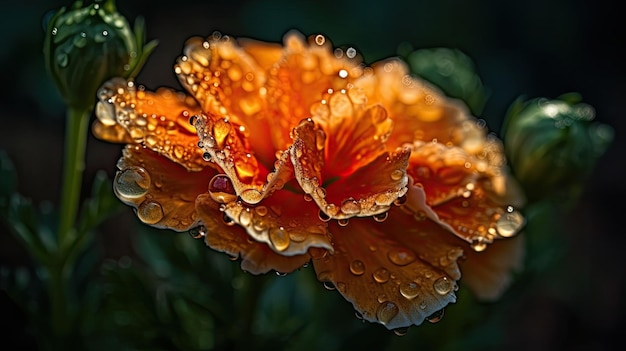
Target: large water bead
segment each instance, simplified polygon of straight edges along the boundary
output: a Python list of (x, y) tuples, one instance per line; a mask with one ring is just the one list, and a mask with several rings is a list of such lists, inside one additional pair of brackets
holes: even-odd
[(151, 184), (151, 177), (147, 170), (138, 166), (132, 166), (117, 172), (114, 181), (114, 190), (117, 195), (124, 200), (140, 198), (146, 194)]
[(213, 200), (219, 203), (228, 203), (236, 200), (237, 196), (234, 188), (231, 181), (227, 175), (223, 174), (218, 174), (213, 177), (209, 183), (208, 190), (209, 194)]

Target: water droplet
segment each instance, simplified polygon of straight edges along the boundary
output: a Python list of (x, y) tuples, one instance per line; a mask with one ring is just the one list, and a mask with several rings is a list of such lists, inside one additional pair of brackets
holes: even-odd
[(399, 328), (393, 329), (394, 334), (396, 334), (398, 336), (403, 336), (407, 334), (409, 329), (408, 327), (401, 327), (403, 328)]
[(203, 160), (208, 162), (211, 161), (212, 157), (210, 153), (208, 152), (204, 152), (202, 156)]
[(391, 176), (390, 174), (392, 180), (396, 181), (401, 180), (405, 173), (403, 170), (398, 169), (393, 171), (392, 170)]
[(260, 202), (263, 198), (263, 195), (258, 190), (254, 189), (248, 189), (243, 191), (240, 195), (241, 199), (247, 203), (250, 204), (256, 204)]
[(355, 48), (351, 47), (349, 47), (346, 51), (346, 56), (349, 58), (354, 58), (356, 56), (357, 52)]
[(355, 311), (355, 317), (360, 320), (363, 321), (364, 321), (364, 317), (363, 316), (359, 311)]
[(237, 196), (231, 181), (227, 175), (223, 174), (218, 174), (213, 177), (209, 183), (208, 190), (209, 194), (213, 200), (219, 203), (228, 203), (236, 200)]
[(440, 295), (445, 295), (449, 293), (453, 290), (454, 284), (454, 282), (447, 277), (444, 276), (439, 278), (433, 283), (433, 287), (436, 292)]
[(440, 321), (443, 318), (444, 314), (444, 309), (440, 309), (442, 310), (439, 310), (430, 315), (431, 316), (426, 317), (426, 320), (432, 323), (436, 323)]
[(324, 212), (325, 211), (319, 210), (318, 215), (318, 217), (321, 221), (326, 222), (330, 221), (331, 217)]
[(355, 260), (350, 263), (350, 270), (352, 273), (353, 274), (359, 276), (365, 273), (365, 264), (360, 260)]
[(326, 39), (323, 35), (318, 35), (315, 37), (315, 41), (317, 45), (323, 45), (325, 43)]
[(379, 268), (372, 275), (375, 281), (382, 284), (382, 283), (386, 283), (389, 279), (389, 272), (387, 269), (383, 268)]
[(398, 306), (394, 302), (387, 301), (380, 304), (376, 312), (377, 319), (383, 324), (387, 324), (389, 322), (398, 314), (399, 310)]
[(473, 238), (470, 244), (470, 245), (475, 252), (480, 252), (484, 251), (487, 247), (487, 244), (484, 238), (485, 237), (476, 237), (474, 238)]
[(404, 195), (399, 197), (393, 202), (395, 204), (393, 205), (400, 206), (407, 202), (407, 197), (408, 196)]
[(226, 214), (225, 215), (224, 213), (222, 218), (224, 223), (228, 226), (234, 226), (235, 224), (234, 220)]
[(384, 222), (388, 217), (388, 212), (382, 212), (384, 213), (377, 214), (373, 216), (373, 219), (377, 222)]
[(205, 226), (199, 226), (189, 230), (189, 234), (192, 238), (197, 239), (204, 237), (207, 233), (207, 230)]
[(149, 225), (158, 223), (164, 216), (163, 208), (159, 203), (153, 200), (146, 200), (140, 204), (137, 210), (137, 214), (140, 220), (144, 223)]
[(151, 178), (147, 170), (141, 167), (136, 166), (132, 166), (128, 168), (118, 172), (117, 173), (114, 180), (114, 189), (117, 195), (126, 199), (134, 199), (145, 195), (150, 187), (151, 183)]
[(268, 214), (268, 208), (265, 206), (261, 206), (263, 205), (255, 207), (255, 211), (258, 215), (262, 217)]
[(388, 253), (388, 259), (396, 265), (400, 266), (404, 266), (409, 264), (415, 261), (417, 257), (411, 250), (404, 248), (393, 248)]
[(310, 194), (306, 193), (303, 196), (304, 200), (308, 202), (312, 201), (313, 199), (313, 198)]
[(250, 225), (252, 223), (253, 215), (248, 207), (245, 210), (241, 211), (240, 215), (239, 213), (239, 222), (242, 226), (246, 227)]
[(337, 222), (338, 225), (342, 227), (344, 227), (348, 225), (349, 223), (349, 219), (339, 219)]
[(330, 291), (332, 291), (336, 289), (333, 283), (329, 281), (324, 281), (323, 284), (324, 288), (325, 288)]
[(96, 116), (101, 123), (106, 126), (112, 126), (117, 123), (116, 118), (116, 114), (115, 107), (112, 103), (108, 102), (99, 101), (96, 106), (96, 111), (95, 109)]
[(275, 270), (276, 275), (280, 277), (283, 277), (287, 275), (287, 273), (276, 271)]
[(290, 239), (288, 234), (284, 227), (274, 227), (269, 230), (269, 238), (275, 249), (279, 251), (283, 251), (287, 249), (290, 244)]
[(401, 285), (399, 289), (401, 294), (406, 298), (410, 300), (411, 300), (418, 296), (418, 295), (420, 291), (420, 287), (417, 283), (413, 282), (409, 282)]
[(503, 214), (500, 218), (496, 223), (496, 229), (499, 235), (503, 237), (511, 237), (517, 234), (521, 228), (524, 223), (524, 219), (522, 215), (511, 207), (507, 208), (507, 213)]
[(355, 199), (351, 198), (348, 199), (344, 200), (341, 205), (341, 211), (346, 214), (351, 215), (357, 214), (361, 212), (361, 208), (359, 204)]
[(348, 76), (348, 71), (344, 69), (341, 69), (338, 74), (340, 78), (347, 78)]

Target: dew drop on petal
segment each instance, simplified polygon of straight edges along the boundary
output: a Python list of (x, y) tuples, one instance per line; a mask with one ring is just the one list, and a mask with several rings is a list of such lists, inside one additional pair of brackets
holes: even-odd
[(207, 233), (207, 230), (205, 226), (199, 226), (189, 230), (189, 234), (192, 238), (197, 239), (204, 237)]
[(258, 215), (262, 217), (268, 214), (268, 208), (265, 206), (257, 206), (256, 208), (255, 206), (255, 211), (257, 214)]
[(117, 194), (125, 199), (131, 199), (138, 198), (146, 194), (151, 184), (151, 178), (147, 170), (141, 167), (136, 166), (132, 166), (117, 173), (114, 180), (114, 189)]
[(330, 291), (332, 291), (336, 289), (333, 283), (329, 281), (324, 281), (323, 284), (324, 288), (325, 288)]
[(400, 266), (404, 266), (409, 264), (415, 261), (417, 257), (411, 250), (404, 248), (393, 248), (388, 253), (388, 259), (396, 265)]
[(325, 211), (319, 210), (318, 215), (318, 217), (322, 222), (326, 222), (330, 221), (331, 217), (324, 212)]
[(401, 294), (406, 298), (410, 300), (411, 300), (418, 296), (420, 290), (420, 286), (417, 283), (413, 282), (408, 282), (402, 284), (399, 289)]
[(351, 273), (357, 276), (364, 274), (365, 270), (365, 264), (360, 260), (355, 260), (350, 263), (350, 269)]
[(389, 272), (387, 269), (383, 268), (379, 268), (372, 275), (375, 281), (382, 284), (382, 283), (386, 283), (389, 279)]
[(239, 213), (239, 222), (242, 226), (246, 227), (250, 225), (252, 223), (253, 215), (248, 207), (245, 210), (241, 211), (240, 215)]
[(484, 238), (482, 237), (477, 237), (473, 238), (470, 244), (470, 245), (475, 252), (480, 252), (484, 251), (487, 247), (487, 243), (486, 243)]
[(323, 45), (325, 43), (326, 39), (323, 35), (320, 34), (315, 37), (315, 43), (318, 45)]
[(443, 318), (444, 314), (444, 309), (440, 309), (442, 310), (439, 310), (430, 315), (431, 316), (426, 317), (426, 320), (432, 323), (436, 323), (440, 321)]
[(287, 232), (284, 227), (274, 227), (269, 230), (269, 238), (275, 249), (279, 251), (283, 251), (287, 249), (290, 244), (290, 238)]
[(524, 223), (524, 219), (522, 215), (511, 207), (508, 207), (506, 213), (502, 215), (496, 223), (496, 229), (498, 234), (503, 237), (511, 237), (517, 234), (521, 228)]
[(112, 103), (108, 102), (99, 101), (96, 105), (95, 113), (97, 118), (103, 125), (108, 126), (112, 126), (116, 124), (116, 114), (115, 107)]
[(218, 174), (213, 177), (209, 183), (208, 191), (211, 198), (215, 201), (219, 203), (228, 203), (236, 200), (237, 196), (231, 181), (227, 175), (223, 174)]
[(388, 217), (388, 212), (384, 212), (379, 214), (373, 215), (373, 219), (377, 222), (384, 222)]
[(249, 204), (254, 204), (258, 203), (263, 199), (263, 195), (258, 190), (254, 189), (248, 189), (243, 191), (240, 195), (241, 199), (245, 202)]
[(387, 301), (380, 304), (377, 309), (376, 314), (378, 320), (383, 324), (387, 324), (398, 314), (399, 310), (398, 306), (394, 302)]
[(344, 227), (348, 225), (349, 223), (349, 219), (339, 219), (337, 222), (338, 225), (342, 227)]
[(346, 214), (351, 215), (360, 213), (361, 209), (361, 208), (358, 202), (352, 198), (351, 198), (344, 200), (341, 205), (341, 211)]
[(453, 290), (454, 284), (454, 282), (449, 279), (450, 278), (444, 276), (439, 278), (433, 283), (433, 287), (436, 292), (440, 295), (445, 295), (449, 293)]
[(391, 176), (390, 174), (392, 180), (396, 181), (401, 180), (405, 173), (403, 170), (398, 169), (393, 171), (392, 170)]
[(137, 215), (142, 222), (146, 224), (155, 224), (159, 222), (164, 216), (163, 208), (162, 208), (161, 204), (155, 201), (151, 200), (147, 200), (142, 202), (137, 209)]
[(399, 328), (393, 329), (394, 334), (396, 334), (398, 336), (403, 336), (407, 334), (408, 332), (408, 327), (401, 327), (403, 328)]

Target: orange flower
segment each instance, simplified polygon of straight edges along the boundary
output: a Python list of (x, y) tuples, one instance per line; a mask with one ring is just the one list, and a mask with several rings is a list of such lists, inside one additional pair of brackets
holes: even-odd
[(425, 319), (436, 320), (446, 305), (453, 302), (462, 271), (464, 283), (481, 298), (495, 299), (508, 284), (510, 272), (520, 264), (522, 249), (521, 240), (513, 238), (525, 220), (512, 206), (520, 206), (521, 197), (508, 175), (500, 141), (488, 134), (484, 124), (470, 116), (464, 104), (444, 96), (437, 88), (409, 74), (404, 63), (397, 59), (388, 59), (366, 67), (353, 49), (334, 49), (322, 34), (306, 39), (298, 32), (289, 32), (281, 45), (215, 35), (207, 39), (190, 38), (174, 69), (189, 95), (162, 88), (152, 93), (131, 81), (113, 79), (100, 88), (94, 134), (105, 141), (126, 143), (114, 183), (115, 195), (135, 209), (140, 221), (156, 227), (191, 232), (203, 238), (210, 247), (241, 259), (241, 268), (252, 273), (291, 272), (311, 261), (320, 281), (337, 290), (352, 303), (359, 317), (395, 329), (421, 324)]

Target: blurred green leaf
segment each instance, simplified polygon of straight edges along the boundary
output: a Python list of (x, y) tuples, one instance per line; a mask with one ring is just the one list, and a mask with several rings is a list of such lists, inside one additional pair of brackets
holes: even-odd
[(404, 57), (409, 65), (411, 72), (430, 82), (443, 90), (446, 95), (463, 100), (468, 106), (473, 114), (477, 116), (481, 114), (487, 100), (488, 95), (479, 76), (476, 71), (475, 66), (471, 58), (459, 50), (447, 48), (443, 48), (421, 49), (410, 52), (409, 48), (401, 45), (399, 54)]

